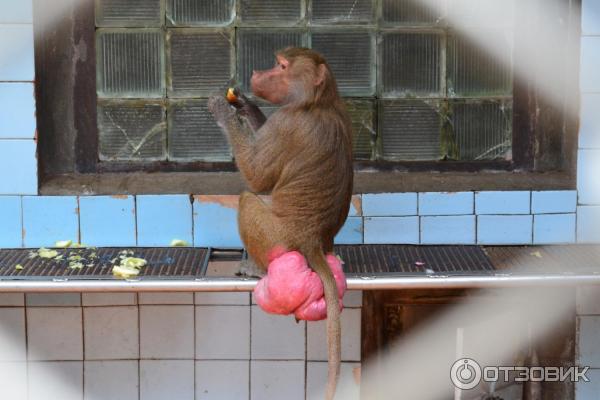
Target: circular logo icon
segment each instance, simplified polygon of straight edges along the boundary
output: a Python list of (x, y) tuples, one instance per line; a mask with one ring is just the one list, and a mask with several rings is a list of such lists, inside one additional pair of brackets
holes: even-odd
[(463, 390), (470, 390), (477, 386), (481, 380), (482, 376), (482, 371), (480, 365), (474, 360), (468, 358), (464, 358), (456, 361), (452, 366), (450, 376), (453, 384), (456, 387)]

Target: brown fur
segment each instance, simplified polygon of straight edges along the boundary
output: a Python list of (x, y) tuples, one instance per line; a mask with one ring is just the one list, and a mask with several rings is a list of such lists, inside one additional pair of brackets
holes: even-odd
[(272, 70), (255, 72), (252, 78), (252, 89), (256, 95), (283, 106), (265, 122), (260, 110), (243, 97), (236, 113), (220, 95), (209, 99), (209, 107), (218, 122), (226, 131), (235, 155), (237, 164), (252, 192), (271, 192), (272, 202), (268, 205), (254, 193), (246, 192), (240, 196), (239, 225), (241, 237), (249, 254), (258, 266), (266, 270), (274, 249), (297, 250), (302, 252), (323, 281), (328, 314), (327, 333), (329, 352), (329, 371), (326, 398), (332, 399), (339, 374), (341, 339), (337, 290), (334, 278), (323, 254), (333, 251), (333, 240), (345, 221), (350, 207), (353, 180), (351, 123), (337, 89), (336, 82), (324, 58), (312, 50), (301, 48), (287, 48), (277, 54), (278, 63)]

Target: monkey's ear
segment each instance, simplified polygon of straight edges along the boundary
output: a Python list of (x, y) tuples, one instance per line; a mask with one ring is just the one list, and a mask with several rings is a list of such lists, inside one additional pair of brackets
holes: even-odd
[(319, 64), (317, 67), (317, 71), (315, 81), (315, 86), (318, 86), (322, 84), (325, 80), (328, 72), (327, 67), (325, 64)]

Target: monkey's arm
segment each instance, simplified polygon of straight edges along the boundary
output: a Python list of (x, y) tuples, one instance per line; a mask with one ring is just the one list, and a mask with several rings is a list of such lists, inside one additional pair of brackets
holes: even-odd
[(236, 100), (233, 104), (238, 110), (238, 114), (246, 118), (250, 124), (254, 131), (258, 131), (262, 127), (266, 121), (266, 116), (262, 112), (259, 107), (250, 100), (243, 94), (239, 93)]
[(256, 135), (253, 127), (241, 122), (235, 110), (224, 97), (219, 95), (209, 98), (208, 107), (218, 124), (225, 132), (231, 145), (239, 169), (254, 192), (264, 192), (272, 189), (279, 176), (281, 158), (280, 153), (273, 151), (278, 145), (278, 135), (270, 135), (266, 134)]

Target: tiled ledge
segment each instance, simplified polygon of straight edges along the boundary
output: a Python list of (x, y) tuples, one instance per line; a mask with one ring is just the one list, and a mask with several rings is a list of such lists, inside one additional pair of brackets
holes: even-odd
[[(592, 205), (585, 209), (595, 218), (576, 221), (577, 191), (511, 192), (491, 192), (365, 194), (354, 196), (348, 220), (336, 239), (337, 244), (373, 244), (378, 243), (401, 244), (565, 244), (577, 242), (593, 242), (598, 236), (600, 213), (594, 213)], [(237, 230), (237, 196), (201, 195), (144, 195), (122, 196), (0, 196), (0, 215), (5, 227), (0, 233), (0, 248), (52, 246), (57, 240), (71, 240), (95, 246), (168, 246), (172, 239), (180, 239), (199, 247), (240, 247), (241, 243)]]

